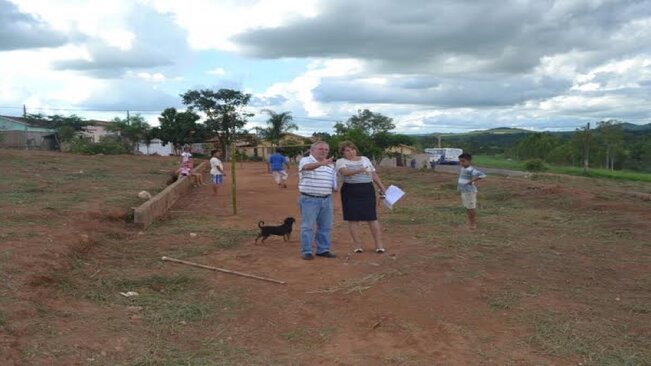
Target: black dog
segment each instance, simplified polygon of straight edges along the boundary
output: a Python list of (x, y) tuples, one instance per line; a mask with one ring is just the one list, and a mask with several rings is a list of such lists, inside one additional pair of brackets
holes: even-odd
[(292, 217), (287, 217), (284, 221), (282, 225), (276, 226), (263, 226), (265, 222), (261, 221), (257, 224), (261, 231), (257, 237), (256, 237), (255, 241), (256, 245), (258, 240), (262, 236), (262, 243), (271, 235), (283, 236), (284, 241), (288, 241), (290, 238), (292, 230), (292, 226), (296, 220)]

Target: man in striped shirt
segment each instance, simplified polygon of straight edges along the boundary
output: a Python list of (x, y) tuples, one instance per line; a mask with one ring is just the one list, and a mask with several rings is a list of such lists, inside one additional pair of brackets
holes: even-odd
[(336, 258), (335, 254), (331, 252), (331, 231), (333, 218), (332, 199), (331, 195), (336, 188), (336, 175), (332, 157), (328, 158), (329, 148), (327, 142), (319, 141), (312, 144), (309, 156), (302, 158), (299, 163), (299, 189), (300, 195), (299, 200), (301, 219), (300, 235), (301, 239), (301, 255), (304, 260), (314, 260), (312, 245), (314, 238), (314, 228), (316, 225), (316, 256), (328, 258)]

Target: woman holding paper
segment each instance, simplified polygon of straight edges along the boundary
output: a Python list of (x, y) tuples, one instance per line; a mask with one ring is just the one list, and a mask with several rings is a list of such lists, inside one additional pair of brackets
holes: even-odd
[(363, 250), (359, 232), (359, 222), (368, 222), (375, 244), (376, 253), (385, 253), (381, 237), (381, 231), (376, 212), (376, 198), (373, 183), (377, 185), (379, 189), (380, 198), (384, 198), (385, 189), (370, 160), (366, 157), (357, 155), (357, 148), (351, 141), (344, 141), (339, 146), (339, 151), (344, 157), (336, 161), (336, 171), (343, 176), (344, 182), (341, 189), (341, 196), (343, 212), (343, 219), (348, 222), (350, 233), (353, 240), (353, 252), (362, 254)]

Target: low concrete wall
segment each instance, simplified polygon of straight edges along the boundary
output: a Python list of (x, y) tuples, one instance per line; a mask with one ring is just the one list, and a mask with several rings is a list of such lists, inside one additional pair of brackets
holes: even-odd
[[(192, 180), (188, 177), (180, 177), (177, 181), (167, 187), (162, 191), (138, 207), (134, 209), (134, 223), (142, 225), (145, 230), (148, 227), (158, 218), (165, 214), (175, 203), (179, 198), (187, 193), (192, 188)], [(208, 165), (208, 162), (203, 162), (192, 171), (196, 173), (204, 173)]]

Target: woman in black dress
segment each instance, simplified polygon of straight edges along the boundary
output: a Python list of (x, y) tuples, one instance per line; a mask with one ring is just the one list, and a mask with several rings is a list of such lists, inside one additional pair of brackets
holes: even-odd
[(380, 225), (377, 219), (376, 209), (377, 203), (373, 183), (377, 184), (379, 194), (383, 199), (385, 189), (370, 160), (366, 157), (357, 155), (357, 148), (351, 141), (344, 141), (339, 146), (339, 152), (344, 156), (336, 161), (336, 171), (343, 176), (344, 180), (341, 190), (341, 194), (343, 213), (343, 219), (348, 222), (350, 233), (353, 240), (353, 252), (358, 253), (364, 252), (359, 234), (359, 222), (368, 222), (374, 241), (376, 253), (384, 253), (385, 249), (382, 242)]

